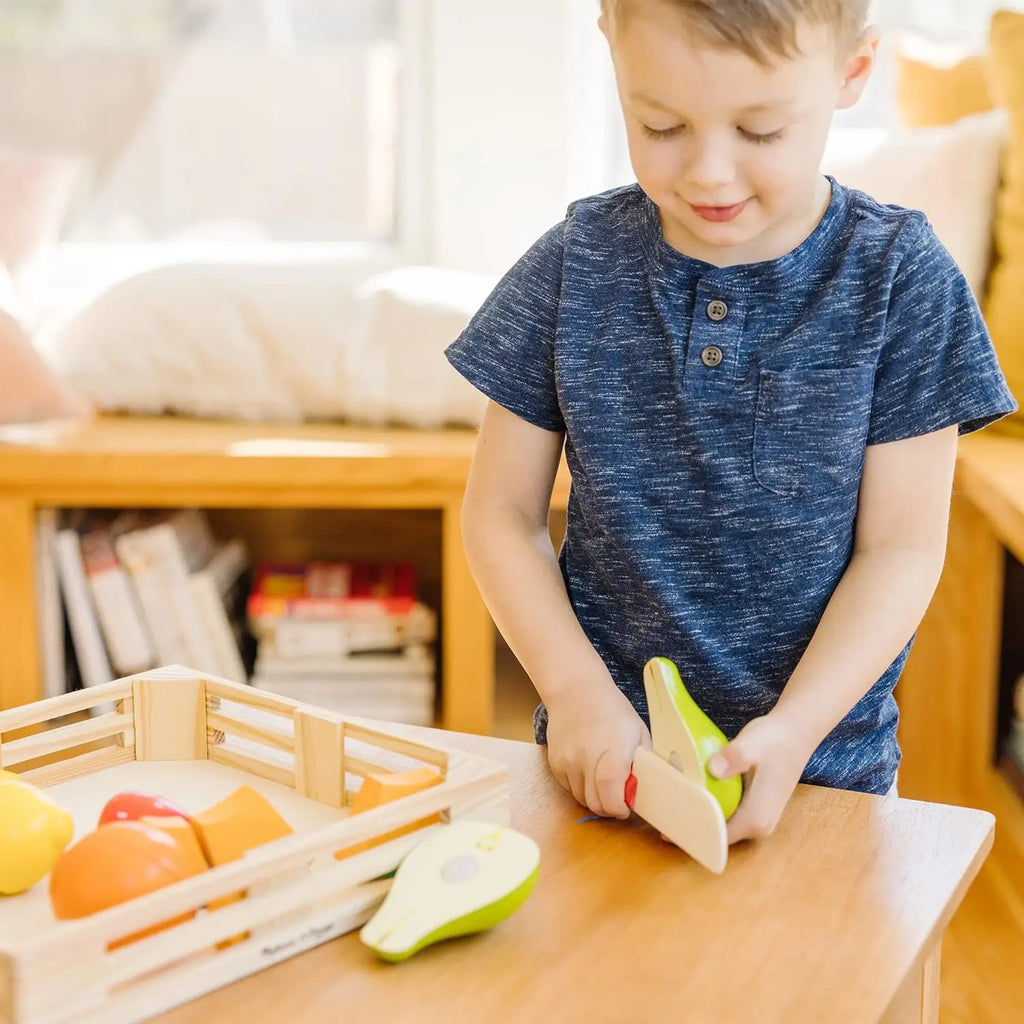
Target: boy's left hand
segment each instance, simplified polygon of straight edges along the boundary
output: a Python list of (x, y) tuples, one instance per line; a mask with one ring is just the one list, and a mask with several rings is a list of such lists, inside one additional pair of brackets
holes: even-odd
[(767, 837), (774, 831), (809, 759), (801, 744), (783, 721), (769, 713), (750, 722), (708, 762), (708, 770), (719, 779), (744, 774), (744, 794), (736, 811), (727, 822), (727, 839), (730, 844), (746, 839)]

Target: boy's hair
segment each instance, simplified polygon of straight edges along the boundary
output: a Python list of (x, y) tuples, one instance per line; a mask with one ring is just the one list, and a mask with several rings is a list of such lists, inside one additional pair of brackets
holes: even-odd
[(853, 46), (866, 24), (871, 0), (601, 0), (602, 12), (623, 22), (631, 13), (656, 3), (677, 9), (685, 20), (687, 27), (700, 42), (716, 48), (739, 51), (762, 64), (768, 64), (778, 58), (792, 58), (800, 53), (797, 36), (800, 23), (829, 26), (833, 29), (840, 53), (843, 57)]

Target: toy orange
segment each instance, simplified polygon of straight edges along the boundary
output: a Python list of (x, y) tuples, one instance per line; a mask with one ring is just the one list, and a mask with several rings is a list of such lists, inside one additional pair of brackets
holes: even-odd
[(138, 819), (139, 823), (145, 826), (162, 832), (171, 837), (174, 842), (182, 848), (185, 856), (193, 861), (199, 870), (205, 869), (208, 865), (195, 831), (187, 818), (167, 815), (154, 817), (144, 816)]
[[(63, 852), (54, 866), (50, 880), (50, 897), (55, 916), (60, 919), (80, 918), (193, 876), (206, 870), (206, 863), (198, 851), (178, 842), (164, 831), (138, 822), (131, 821), (106, 824), (87, 835)], [(193, 911), (111, 943), (113, 949), (193, 917)]]

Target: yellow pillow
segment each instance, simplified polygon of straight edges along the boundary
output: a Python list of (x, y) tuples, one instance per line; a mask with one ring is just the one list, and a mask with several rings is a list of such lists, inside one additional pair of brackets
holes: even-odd
[(902, 123), (909, 128), (924, 128), (950, 124), (966, 116), (988, 110), (993, 107), (987, 76), (986, 59), (982, 54), (967, 56), (952, 64), (939, 64), (904, 51), (897, 53), (897, 106)]
[[(1024, 59), (1024, 13), (1000, 10), (992, 18), (989, 43), (989, 70), (995, 102), (1008, 107), (1009, 133), (1003, 156), (1003, 180), (998, 200), (995, 229), (996, 258), (984, 311), (1008, 383), (1019, 403), (1024, 407)], [(999, 422), (1003, 431), (1024, 434), (1024, 413), (1019, 412)]]

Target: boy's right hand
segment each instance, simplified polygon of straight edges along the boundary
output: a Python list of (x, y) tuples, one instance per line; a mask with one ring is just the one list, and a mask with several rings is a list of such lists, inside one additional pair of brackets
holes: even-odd
[(625, 801), (625, 787), (636, 749), (641, 746), (650, 747), (652, 742), (648, 728), (625, 696), (610, 679), (606, 681), (588, 682), (586, 696), (581, 698), (579, 691), (546, 703), (548, 713), (547, 746), (549, 765), (556, 780), (573, 794), (577, 801), (599, 816), (627, 818), (630, 813)]

